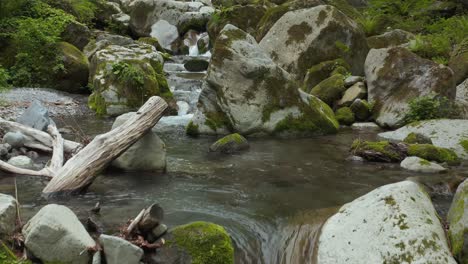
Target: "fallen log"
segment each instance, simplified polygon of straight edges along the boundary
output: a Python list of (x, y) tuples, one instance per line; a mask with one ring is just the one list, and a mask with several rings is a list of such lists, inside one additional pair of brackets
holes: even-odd
[(134, 116), (130, 118), (122, 125), (106, 133), (96, 137), (84, 148), (70, 159), (59, 169), (54, 173), (55, 175), (42, 192), (47, 195), (58, 193), (75, 193), (86, 189), (92, 182), (95, 178), (109, 163), (120, 155), (155, 125), (162, 116), (168, 104), (160, 97), (151, 97), (138, 111)]
[[(53, 152), (53, 140), (51, 135), (45, 132), (14, 122), (5, 120), (0, 117), (0, 134), (5, 134), (9, 132), (21, 132), (25, 137), (25, 145), (26, 147), (46, 152)], [(83, 146), (79, 143), (67, 140), (65, 140), (63, 145), (65, 153), (73, 154), (79, 151)]]

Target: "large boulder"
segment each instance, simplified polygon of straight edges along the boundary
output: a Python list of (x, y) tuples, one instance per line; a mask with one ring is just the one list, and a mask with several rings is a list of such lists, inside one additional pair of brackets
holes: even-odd
[(102, 234), (99, 238), (99, 242), (103, 249), (107, 264), (118, 264), (122, 263), (129, 264), (139, 264), (144, 252), (142, 249), (123, 239), (118, 237), (106, 235)]
[(231, 132), (238, 132), (244, 135), (255, 134), (274, 134), (278, 135), (293, 134), (305, 135), (335, 133), (338, 125), (330, 108), (316, 97), (301, 96), (296, 85), (291, 79), (289, 74), (274, 63), (268, 55), (260, 47), (252, 36), (232, 25), (227, 25), (221, 32), (214, 45), (213, 54), (201, 95), (198, 104), (198, 109), (189, 126), (195, 128), (202, 134), (227, 134)]
[(90, 69), (90, 81), (93, 86), (93, 92), (89, 98), (89, 106), (99, 114), (115, 116), (134, 110), (139, 107), (150, 97), (155, 95), (160, 96), (169, 102), (172, 102), (172, 95), (163, 72), (163, 58), (152, 45), (137, 43), (124, 46), (111, 45), (96, 52), (91, 60)]
[(468, 38), (467, 38), (459, 44), (454, 51), (451, 57), (448, 66), (453, 70), (454, 74), (455, 82), (458, 84), (462, 82), (466, 79), (468, 78)]
[(151, 27), (151, 31), (150, 36), (157, 39), (162, 47), (167, 50), (177, 50), (177, 46), (179, 38), (179, 32), (176, 26), (172, 25), (168, 22), (165, 20), (159, 20)]
[(438, 147), (452, 149), (460, 157), (466, 159), (468, 158), (468, 138), (465, 133), (468, 129), (468, 120), (457, 120), (441, 119), (439, 120), (430, 120), (413, 123), (394, 131), (380, 133), (378, 137), (385, 139), (395, 141), (403, 141), (409, 134), (414, 133), (420, 134), (431, 139), (433, 144)]
[(364, 63), (368, 50), (366, 38), (361, 28), (355, 22), (333, 6), (322, 5), (316, 7), (289, 12), (283, 15), (275, 24), (261, 41), (260, 45), (273, 59), (280, 66), (292, 74), (298, 80), (302, 81), (308, 69), (312, 66), (324, 61), (342, 58), (351, 66), (351, 72), (358, 75), (362, 74)]
[(404, 125), (405, 114), (409, 111), (409, 102), (415, 98), (428, 95), (435, 93), (453, 100), (455, 96), (455, 84), (453, 78), (453, 72), (449, 68), (419, 57), (405, 48), (395, 47), (394, 48), (376, 49), (372, 49), (368, 54), (365, 65), (365, 72), (368, 89), (368, 96), (369, 102), (374, 104), (373, 111), (376, 121), (380, 126), (394, 128)]
[(15, 231), (16, 223), (17, 203), (16, 199), (9, 195), (1, 194), (0, 195), (0, 237), (11, 235)]
[(318, 244), (317, 263), (324, 264), (349, 263), (374, 263), (440, 263), (455, 264), (446, 240), (444, 230), (428, 195), (418, 184), (410, 181), (405, 181), (383, 186), (345, 205), (323, 225)]
[(60, 55), (61, 61), (64, 67), (64, 71), (63, 71), (54, 75), (54, 88), (64, 91), (72, 93), (78, 93), (86, 91), (85, 87), (86, 87), (88, 83), (89, 67), (89, 63), (88, 59), (83, 52), (82, 52), (76, 47), (69, 43), (65, 42), (58, 42), (58, 48)]
[(65, 206), (53, 204), (45, 205), (24, 227), (22, 232), (25, 240), (25, 245), (28, 251), (45, 263), (63, 263), (86, 264), (90, 261), (91, 257), (87, 249), (95, 246), (95, 242), (89, 235), (84, 227), (73, 212)]
[(449, 227), (448, 235), (452, 246), (452, 251), (453, 255), (457, 257), (460, 263), (468, 263), (468, 180), (466, 180), (461, 184), (459, 185), (448, 213), (447, 220)]
[[(132, 171), (164, 171), (166, 168), (166, 145), (154, 131), (150, 131), (135, 143), (116, 159), (112, 162), (112, 166), (120, 169)], [(128, 119), (135, 115), (135, 112), (130, 112), (117, 117), (112, 127), (113, 130), (125, 123)]]

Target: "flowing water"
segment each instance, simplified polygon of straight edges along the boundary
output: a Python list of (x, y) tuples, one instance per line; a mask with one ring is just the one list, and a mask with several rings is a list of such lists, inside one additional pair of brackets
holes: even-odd
[[(314, 243), (321, 225), (340, 206), (380, 186), (420, 175), (401, 170), (398, 165), (377, 164), (346, 161), (350, 145), (355, 138), (375, 139), (377, 131), (344, 129), (337, 135), (302, 139), (249, 139), (251, 147), (247, 152), (231, 155), (209, 154), (208, 149), (216, 137), (203, 137), (196, 139), (185, 137), (183, 128), (193, 113), (204, 73), (185, 73), (179, 63), (165, 65), (169, 81), (179, 105), (184, 107), (179, 116), (162, 118), (156, 129), (167, 144), (168, 167), (166, 173), (127, 173), (107, 170), (94, 182), (86, 194), (66, 199), (46, 200), (41, 197), (41, 190), (47, 184), (36, 177), (23, 176), (16, 178), (23, 219), (27, 220), (46, 203), (58, 203), (66, 205), (73, 209), (81, 219), (86, 219), (90, 208), (97, 202), (102, 204), (101, 216), (97, 219), (103, 223), (106, 233), (113, 233), (127, 220), (136, 216), (141, 209), (155, 202), (159, 203), (165, 210), (165, 222), (169, 227), (199, 220), (210, 221), (224, 226), (231, 236), (235, 245), (236, 263), (313, 263)], [(61, 119), (59, 125), (79, 126), (85, 133), (91, 136), (108, 131), (113, 120), (87, 116), (77, 117)], [(446, 212), (451, 196), (442, 186), (440, 194), (436, 196), (435, 205), (442, 214)], [(428, 181), (434, 186), (458, 175), (465, 167), (441, 176), (421, 176), (423, 181)], [(14, 178), (0, 172), (0, 192), (14, 194)]]

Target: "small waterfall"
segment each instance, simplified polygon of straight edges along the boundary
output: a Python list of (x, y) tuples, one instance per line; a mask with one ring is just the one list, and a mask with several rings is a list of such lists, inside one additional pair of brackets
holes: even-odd
[(177, 101), (178, 109), (178, 116), (182, 116), (187, 115), (190, 107), (188, 103), (184, 101)]
[(189, 31), (191, 32), (188, 32), (186, 37), (184, 40), (184, 44), (189, 47), (189, 56), (199, 56), (198, 41), (201, 37), (202, 36), (194, 31)]

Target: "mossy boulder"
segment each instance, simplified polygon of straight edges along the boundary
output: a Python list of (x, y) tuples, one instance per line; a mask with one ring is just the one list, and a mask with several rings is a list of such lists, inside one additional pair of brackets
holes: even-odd
[(314, 87), (324, 80), (330, 77), (335, 70), (339, 67), (343, 67), (349, 70), (350, 66), (342, 59), (337, 59), (335, 60), (325, 61), (313, 66), (308, 70), (304, 80), (304, 86), (303, 90), (308, 92)]
[(186, 225), (179, 226), (172, 229), (166, 237), (166, 244), (158, 251), (158, 255), (165, 256), (166, 260), (171, 259), (175, 260), (173, 263), (211, 264), (234, 264), (234, 249), (229, 235), (223, 227), (213, 223), (203, 222), (194, 222)]
[(408, 148), (408, 154), (411, 156), (415, 156), (431, 161), (435, 161), (441, 163), (446, 163), (450, 165), (456, 165), (460, 164), (460, 160), (456, 153), (452, 150), (446, 148), (442, 148), (429, 144), (411, 144)]
[(69, 43), (65, 42), (58, 42), (58, 50), (61, 55), (61, 60), (63, 64), (65, 70), (55, 75), (53, 78), (55, 80), (53, 83), (53, 87), (60, 90), (73, 93), (77, 93), (87, 91), (86, 87), (88, 82), (89, 72), (89, 63), (87, 57), (76, 47)]
[(353, 155), (361, 157), (369, 161), (388, 162), (401, 162), (406, 156), (406, 145), (397, 144), (387, 141), (380, 141), (376, 142), (368, 141), (363, 141), (358, 139), (353, 142), (351, 147), (351, 151)]
[(224, 8), (212, 15), (211, 19), (208, 23), (207, 27), (209, 35), (212, 40), (215, 40), (219, 34), (219, 33), (227, 24), (231, 24), (241, 29), (250, 34), (254, 34), (256, 31), (256, 27), (266, 11), (266, 8), (262, 5), (236, 5), (228, 8)]
[(187, 71), (194, 72), (199, 72), (206, 71), (209, 65), (209, 63), (207, 60), (201, 59), (192, 59), (185, 62), (184, 67)]
[(434, 93), (446, 97), (451, 100), (455, 98), (455, 84), (452, 70), (449, 68), (419, 57), (405, 48), (397, 47), (392, 48), (378, 49), (372, 49), (368, 55), (365, 64), (365, 72), (368, 90), (368, 101), (373, 104), (373, 114), (376, 121), (381, 127), (398, 128), (405, 124), (405, 115), (409, 110), (409, 102), (415, 98), (429, 95)]
[(408, 144), (431, 144), (432, 146), (432, 140), (424, 135), (419, 133), (415, 133), (413, 132), (409, 134), (408, 135), (403, 141), (404, 142)]
[(317, 97), (329, 105), (333, 106), (335, 102), (341, 98), (346, 89), (344, 85), (344, 76), (340, 74), (336, 74), (321, 82), (313, 88), (309, 93)]
[(241, 135), (237, 133), (235, 133), (226, 136), (218, 140), (210, 146), (210, 150), (211, 152), (232, 153), (248, 149), (249, 148), (249, 144), (247, 140)]
[(448, 66), (452, 69), (454, 73), (454, 77), (456, 84), (460, 84), (461, 83), (466, 79), (468, 78), (468, 38), (466, 38), (457, 46), (452, 55), (449, 62)]
[(340, 124), (348, 126), (352, 125), (355, 121), (355, 116), (354, 114), (349, 107), (341, 107), (343, 108), (339, 108), (335, 113), (335, 116), (337, 120)]
[(411, 40), (415, 38), (414, 34), (411, 33), (400, 29), (395, 29), (384, 33), (380, 35), (372, 36), (366, 39), (370, 48), (378, 49), (391, 47), (398, 46), (409, 43)]
[(215, 43), (212, 57), (198, 105), (198, 110), (192, 119), (193, 125), (197, 125), (201, 134), (229, 134), (229, 132), (237, 132), (244, 135), (258, 134), (295, 135), (327, 134), (336, 132), (337, 124), (332, 110), (328, 107), (324, 107), (322, 102), (317, 102), (317, 98), (310, 99), (300, 95), (297, 84), (293, 81), (288, 73), (276, 65), (266, 53), (262, 50), (253, 37), (244, 31), (231, 25), (227, 25), (220, 34)]
[(138, 39), (138, 42), (144, 43), (152, 46), (156, 48), (156, 50), (161, 52), (165, 52), (164, 48), (162, 47), (157, 38), (151, 37), (142, 37)]
[(77, 47), (78, 49), (83, 50), (83, 49), (89, 42), (91, 38), (91, 32), (87, 26), (83, 24), (76, 21), (71, 21), (65, 26), (64, 30), (61, 35), (62, 40), (71, 44)]
[(365, 100), (357, 99), (351, 104), (350, 108), (353, 112), (355, 114), (356, 120), (361, 121), (366, 121), (370, 118), (371, 114), (371, 111), (369, 103)]
[(161, 97), (167, 101), (169, 105), (173, 105), (173, 97), (163, 73), (163, 59), (153, 46), (141, 43), (137, 43), (124, 46), (111, 45), (96, 52), (91, 61), (90, 72), (90, 80), (93, 87), (93, 92), (89, 99), (89, 106), (99, 114), (104, 114), (116, 116), (136, 109), (146, 102), (149, 97), (157, 95)]
[(449, 210), (447, 217), (447, 221), (449, 225), (448, 237), (451, 243), (452, 249), (452, 254), (458, 259), (459, 263), (468, 263), (468, 180), (466, 180), (459, 185), (456, 192)]
[(288, 12), (282, 16), (261, 40), (260, 45), (273, 59), (280, 66), (293, 75), (296, 80), (302, 81), (306, 74), (308, 69), (320, 62), (342, 58), (349, 64), (351, 73), (358, 75), (363, 74), (363, 66), (368, 50), (367, 43), (364, 33), (357, 23), (333, 6), (327, 5), (320, 5), (320, 6)]

